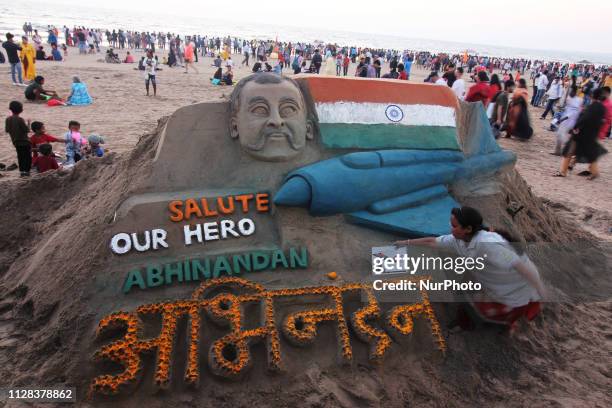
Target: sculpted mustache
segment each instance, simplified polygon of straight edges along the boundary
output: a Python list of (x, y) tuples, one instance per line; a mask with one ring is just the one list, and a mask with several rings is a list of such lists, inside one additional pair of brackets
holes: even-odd
[(299, 150), (299, 147), (296, 142), (295, 138), (293, 134), (285, 131), (273, 130), (264, 130), (259, 133), (257, 140), (253, 143), (248, 145), (249, 148), (255, 151), (258, 151), (263, 149), (266, 143), (268, 138), (272, 135), (282, 134), (287, 140), (291, 148), (295, 150)]

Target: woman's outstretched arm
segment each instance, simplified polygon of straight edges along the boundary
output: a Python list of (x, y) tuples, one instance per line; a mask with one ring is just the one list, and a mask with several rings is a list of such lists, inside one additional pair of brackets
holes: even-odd
[(425, 238), (409, 239), (410, 240), (397, 241), (393, 244), (398, 247), (410, 245), (417, 245), (434, 247), (437, 245), (436, 241), (436, 237), (423, 237)]

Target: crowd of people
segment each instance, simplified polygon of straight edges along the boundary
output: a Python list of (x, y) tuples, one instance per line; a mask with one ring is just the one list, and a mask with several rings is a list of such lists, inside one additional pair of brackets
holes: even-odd
[[(39, 32), (29, 23), (25, 23), (23, 40), (18, 45), (10, 33), (4, 45), (11, 68), (11, 78), (14, 84), (26, 86), (24, 96), (28, 101), (78, 105), (92, 103), (87, 88), (77, 77), (73, 78), (72, 91), (68, 98), (62, 100), (55, 92), (44, 87), (44, 78), (36, 74), (36, 60), (60, 61), (66, 57), (68, 47), (78, 47), (80, 54), (100, 53), (104, 40), (108, 46), (104, 61), (110, 63), (136, 63), (132, 53), (139, 49), (144, 52), (137, 69), (143, 71), (146, 95), (158, 93), (156, 77), (162, 66), (185, 68), (184, 73), (200, 73), (196, 65), (200, 57), (211, 57), (216, 71), (210, 80), (213, 85), (233, 85), (235, 81), (233, 55), (241, 55), (240, 67), (249, 67), (253, 73), (272, 72), (282, 75), (285, 68), (293, 74), (319, 74), (409, 80), (413, 66), (432, 71), (425, 82), (450, 87), (458, 99), (468, 102), (481, 102), (486, 109), (494, 135), (528, 140), (534, 133), (529, 114), (529, 106), (543, 109), (540, 119), (553, 118), (548, 128), (556, 133), (556, 145), (553, 154), (564, 155), (564, 160), (558, 175), (565, 175), (576, 160), (591, 163), (588, 178), (598, 177), (596, 161), (606, 150), (596, 140), (610, 137), (612, 110), (609, 97), (612, 80), (612, 67), (584, 62), (576, 63), (483, 56), (467, 53), (434, 53), (425, 51), (378, 49), (334, 44), (252, 40), (227, 37), (192, 35), (183, 36), (167, 32), (92, 29), (81, 26), (70, 28), (47, 27), (47, 42), (51, 49), (51, 56), (46, 55)], [(584, 127), (584, 119), (597, 122), (596, 139), (582, 135), (594, 133)], [(116, 50), (126, 51), (125, 59)], [(161, 61), (155, 53), (162, 49)], [(58, 43), (62, 34), (66, 43)], [(528, 86), (533, 87), (530, 98)]]
[(589, 169), (578, 174), (592, 180), (599, 177), (597, 160), (608, 151), (597, 141), (611, 138), (612, 120), (612, 103), (610, 99), (610, 90), (612, 86), (612, 69), (608, 67), (599, 67), (595, 69), (566, 64), (527, 63), (533, 88), (532, 98), (529, 98), (528, 83), (521, 68), (516, 71), (513, 78), (512, 65), (507, 60), (502, 66), (500, 74), (492, 73), (485, 64), (475, 67), (473, 79), (476, 83), (467, 89), (464, 78), (465, 71), (463, 66), (456, 66), (454, 62), (447, 61), (442, 75), (433, 70), (424, 81), (438, 85), (450, 87), (459, 99), (468, 102), (481, 102), (486, 108), (492, 131), (496, 138), (505, 133), (506, 138), (514, 137), (527, 141), (534, 133), (529, 114), (529, 105), (543, 109), (540, 119), (545, 120), (550, 113), (553, 120), (547, 129), (556, 132), (556, 147), (551, 154), (563, 156), (561, 168), (554, 176), (565, 177), (575, 162), (589, 163)]

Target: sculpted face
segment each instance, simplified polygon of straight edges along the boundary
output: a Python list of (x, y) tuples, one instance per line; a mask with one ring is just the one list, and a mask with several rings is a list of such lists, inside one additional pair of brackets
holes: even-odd
[(253, 81), (247, 83), (242, 90), (240, 97), (238, 111), (233, 113), (230, 124), (231, 136), (239, 139), (242, 149), (256, 159), (266, 161), (287, 161), (299, 155), (306, 145), (306, 141), (313, 138), (313, 125), (307, 118), (307, 113), (301, 91), (289, 81), (284, 80), (280, 83), (257, 84)]

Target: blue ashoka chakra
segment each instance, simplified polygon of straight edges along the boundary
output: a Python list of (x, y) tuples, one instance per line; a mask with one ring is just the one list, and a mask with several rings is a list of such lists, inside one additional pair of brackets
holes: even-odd
[(403, 112), (399, 106), (395, 105), (388, 105), (385, 111), (385, 114), (388, 119), (393, 122), (399, 122), (403, 119), (404, 115)]

